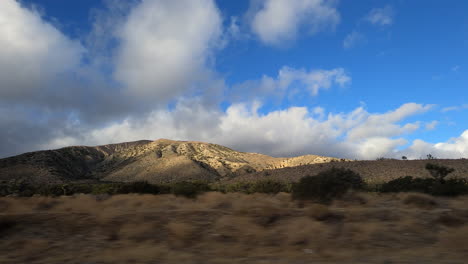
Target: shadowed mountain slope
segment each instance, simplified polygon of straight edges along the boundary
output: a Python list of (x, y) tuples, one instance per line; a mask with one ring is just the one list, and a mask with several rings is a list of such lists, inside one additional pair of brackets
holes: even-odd
[(40, 183), (55, 183), (71, 181), (136, 181), (143, 180), (155, 183), (183, 180), (204, 180), (227, 179), (244, 174), (266, 170), (329, 162), (340, 160), (335, 158), (310, 155), (288, 158), (277, 158), (261, 154), (240, 152), (219, 145), (200, 142), (182, 141), (175, 141), (164, 139), (153, 141), (148, 140), (92, 147), (80, 146), (69, 147), (53, 150), (32, 152), (0, 160), (0, 180), (24, 179), (29, 182)]

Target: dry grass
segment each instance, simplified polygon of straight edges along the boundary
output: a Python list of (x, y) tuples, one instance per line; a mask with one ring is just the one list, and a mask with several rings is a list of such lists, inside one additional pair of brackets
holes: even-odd
[(44, 197), (18, 198), (9, 197), (0, 199), (0, 263), (222, 263), (465, 263), (468, 258), (468, 197), (447, 199), (418, 194), (390, 194), (352, 193), (328, 206), (312, 203), (292, 201), (289, 194), (281, 193), (274, 195), (255, 194), (249, 195), (234, 193), (207, 193), (194, 200), (168, 195), (121, 195), (109, 197), (85, 195), (69, 197), (48, 198)]
[(426, 209), (431, 209), (437, 206), (437, 204), (436, 200), (432, 196), (420, 193), (410, 193), (408, 194), (403, 194), (403, 203), (407, 205), (412, 206), (419, 208)]

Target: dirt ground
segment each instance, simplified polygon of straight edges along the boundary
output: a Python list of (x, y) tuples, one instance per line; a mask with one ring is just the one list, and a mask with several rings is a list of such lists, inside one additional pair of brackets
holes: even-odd
[(385, 263), (468, 263), (468, 197), (448, 198), (436, 198), (420, 194), (390, 194), (354, 193), (328, 206), (312, 203), (292, 201), (289, 194), (281, 193), (273, 196), (262, 194), (223, 194), (214, 192), (202, 195), (194, 200), (168, 195), (134, 195), (102, 196), (82, 195), (54, 198), (41, 197), (23, 198), (8, 197), (0, 198), (0, 263), (74, 263), (79, 264), (130, 263), (265, 263)]

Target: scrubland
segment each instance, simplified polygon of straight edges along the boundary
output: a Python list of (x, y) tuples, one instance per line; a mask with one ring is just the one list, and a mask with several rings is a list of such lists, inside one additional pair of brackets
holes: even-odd
[(468, 263), (468, 195), (454, 198), (434, 197), (419, 193), (380, 194), (376, 193), (351, 192), (327, 205), (306, 201), (293, 200), (290, 194), (280, 193), (273, 195), (256, 193), (252, 194), (208, 192), (191, 199), (170, 194), (156, 195), (82, 195), (51, 197), (0, 197), (0, 263), (78, 263), (82, 264), (129, 263), (342, 263)]

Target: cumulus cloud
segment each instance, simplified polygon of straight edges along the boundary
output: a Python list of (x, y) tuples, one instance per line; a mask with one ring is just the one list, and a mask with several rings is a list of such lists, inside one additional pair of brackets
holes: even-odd
[(278, 71), (278, 75), (276, 77), (272, 77), (265, 75), (259, 80), (250, 80), (234, 86), (230, 95), (233, 100), (250, 99), (262, 99), (269, 98), (279, 100), (283, 99), (285, 97), (290, 96), (307, 94), (312, 96), (316, 96), (320, 90), (328, 89), (335, 85), (341, 87), (343, 87), (351, 83), (351, 78), (342, 67), (329, 70), (319, 69), (311, 70), (297, 69), (285, 66)]
[(21, 102), (30, 100), (32, 96), (42, 93), (48, 89), (52, 89), (54, 82), (58, 76), (68, 74), (76, 68), (81, 63), (81, 59), (84, 49), (79, 42), (70, 39), (64, 35), (53, 26), (43, 20), (38, 12), (21, 6), (16, 0), (2, 0), (0, 11), (0, 78), (2, 87), (0, 90), (0, 101), (13, 101)]
[[(429, 110), (432, 106), (411, 103), (405, 104), (394, 110), (381, 114), (368, 112), (363, 107), (359, 107), (348, 113), (328, 113), (322, 108), (291, 107), (266, 113), (260, 113), (261, 102), (256, 101), (252, 103), (239, 103), (229, 106), (226, 111), (222, 111), (206, 107), (197, 100), (182, 101), (171, 111), (158, 110), (152, 112), (143, 118), (130, 118), (103, 128), (86, 132), (83, 137), (88, 144), (99, 144), (132, 140), (165, 138), (207, 141), (229, 146), (237, 150), (264, 153), (276, 156), (288, 156), (306, 154), (317, 154), (341, 157), (364, 159), (374, 159), (381, 156), (394, 157), (401, 154), (398, 148), (408, 143), (402, 136), (419, 128), (419, 123), (404, 122), (405, 119)], [(48, 144), (57, 147), (64, 141), (70, 144), (70, 138), (56, 139)], [(406, 153), (410, 158), (416, 155), (409, 152), (416, 150), (409, 149)], [(83, 142), (83, 138), (76, 141)]]
[[(211, 104), (222, 91), (225, 83), (210, 70), (211, 51), (215, 49), (221, 32), (221, 18), (217, 8), (212, 0), (182, 1), (151, 0), (139, 1), (108, 0), (109, 10), (94, 11), (92, 17), (94, 22), (92, 31), (82, 43), (66, 36), (34, 10), (23, 6), (16, 0), (3, 0), (0, 9), (0, 108), (10, 110), (0, 120), (4, 137), (0, 137), (0, 156), (17, 154), (24, 150), (36, 150), (52, 139), (58, 142), (79, 142), (81, 131), (104, 127), (110, 122), (160, 109), (165, 109), (174, 95), (186, 95), (190, 92), (201, 94), (196, 84), (203, 85), (204, 103)], [(115, 71), (116, 81), (108, 74)], [(133, 67), (139, 72), (132, 73)], [(66, 141), (64, 135), (69, 135)]]
[(427, 154), (431, 154), (433, 156), (437, 158), (464, 158), (468, 157), (468, 130), (465, 130), (459, 137), (453, 138), (447, 141), (448, 142), (430, 143), (419, 139), (413, 141), (411, 145), (406, 149), (399, 152), (399, 154), (405, 155), (409, 158), (417, 159), (418, 158), (425, 158)]
[(124, 84), (128, 93), (141, 99), (150, 99), (157, 102), (165, 102), (183, 94), (189, 90), (205, 76), (210, 75), (208, 66), (211, 52), (215, 46), (219, 44), (222, 31), (222, 22), (220, 13), (215, 4), (212, 0), (184, 0), (180, 1), (164, 0), (144, 0), (133, 9), (119, 33), (121, 44), (117, 52), (115, 78)]
[[(36, 113), (31, 119), (47, 119), (65, 115), (75, 115), (87, 122), (101, 122), (107, 118), (117, 116), (129, 111), (136, 103), (121, 96), (118, 89), (110, 84), (107, 78), (99, 71), (93, 67), (84, 63), (85, 58), (89, 55), (87, 50), (80, 41), (71, 39), (45, 20), (39, 12), (21, 5), (17, 0), (4, 0), (0, 9), (0, 107), (19, 110), (18, 116), (22, 115), (19, 106), (28, 109), (36, 109)], [(19, 119), (30, 123), (34, 120)]]
[[(274, 98), (284, 99), (299, 95), (316, 96), (322, 91), (336, 86), (343, 87), (351, 82), (351, 77), (343, 68), (321, 69), (281, 68), (276, 76), (265, 75), (259, 79), (247, 81), (231, 87), (229, 92), (225, 92), (226, 85), (213, 68), (214, 55), (225, 43), (226, 39), (234, 39), (240, 28), (235, 17), (225, 30), (220, 13), (213, 0), (150, 0), (132, 1), (106, 0), (116, 8), (104, 15), (98, 12), (94, 19), (93, 30), (83, 44), (68, 37), (43, 19), (38, 12), (24, 7), (14, 0), (2, 0), (0, 17), (0, 157), (28, 151), (75, 145), (97, 145), (135, 140), (164, 138), (207, 141), (226, 145), (238, 150), (258, 152), (278, 156), (314, 154), (363, 159), (371, 159), (382, 156), (404, 155), (417, 158), (428, 153), (441, 157), (467, 156), (468, 132), (449, 141), (434, 144), (415, 139), (408, 147), (404, 136), (419, 130), (422, 124), (429, 128), (436, 124), (405, 121), (410, 117), (427, 112), (432, 106), (409, 103), (386, 113), (370, 113), (363, 106), (346, 113), (331, 113), (321, 107), (310, 108), (290, 106), (282, 109), (262, 112), (262, 103)], [(252, 17), (252, 29), (265, 43), (272, 44), (293, 39), (300, 29), (313, 33), (333, 27), (339, 22), (339, 15), (334, 6), (335, 1), (315, 0), (282, 1), (278, 0), (258, 1)], [(219, 107), (221, 101), (226, 104), (226, 109)], [(222, 92), (228, 95), (221, 99)]]
[(394, 20), (394, 14), (395, 12), (393, 8), (389, 5), (386, 6), (382, 8), (373, 8), (365, 18), (365, 20), (374, 25), (383, 26), (385, 26), (392, 25)]
[(281, 0), (267, 0), (263, 1), (252, 1), (252, 10), (253, 16), (251, 20), (251, 30), (259, 37), (261, 41), (267, 44), (278, 45), (285, 41), (292, 40), (296, 37), (298, 31), (302, 28), (311, 35), (321, 31), (329, 29), (334, 29), (340, 21), (340, 17), (339, 13), (335, 7), (335, 1), (323, 0), (299, 0), (295, 1)]
[(353, 140), (357, 140), (375, 137), (391, 137), (413, 132), (419, 128), (419, 122), (412, 123), (408, 123), (403, 126), (398, 125), (397, 122), (399, 122), (410, 116), (427, 111), (433, 106), (429, 105), (422, 105), (414, 103), (407, 103), (395, 110), (387, 113), (381, 114), (368, 115), (358, 126), (352, 128), (348, 133), (348, 137)]

